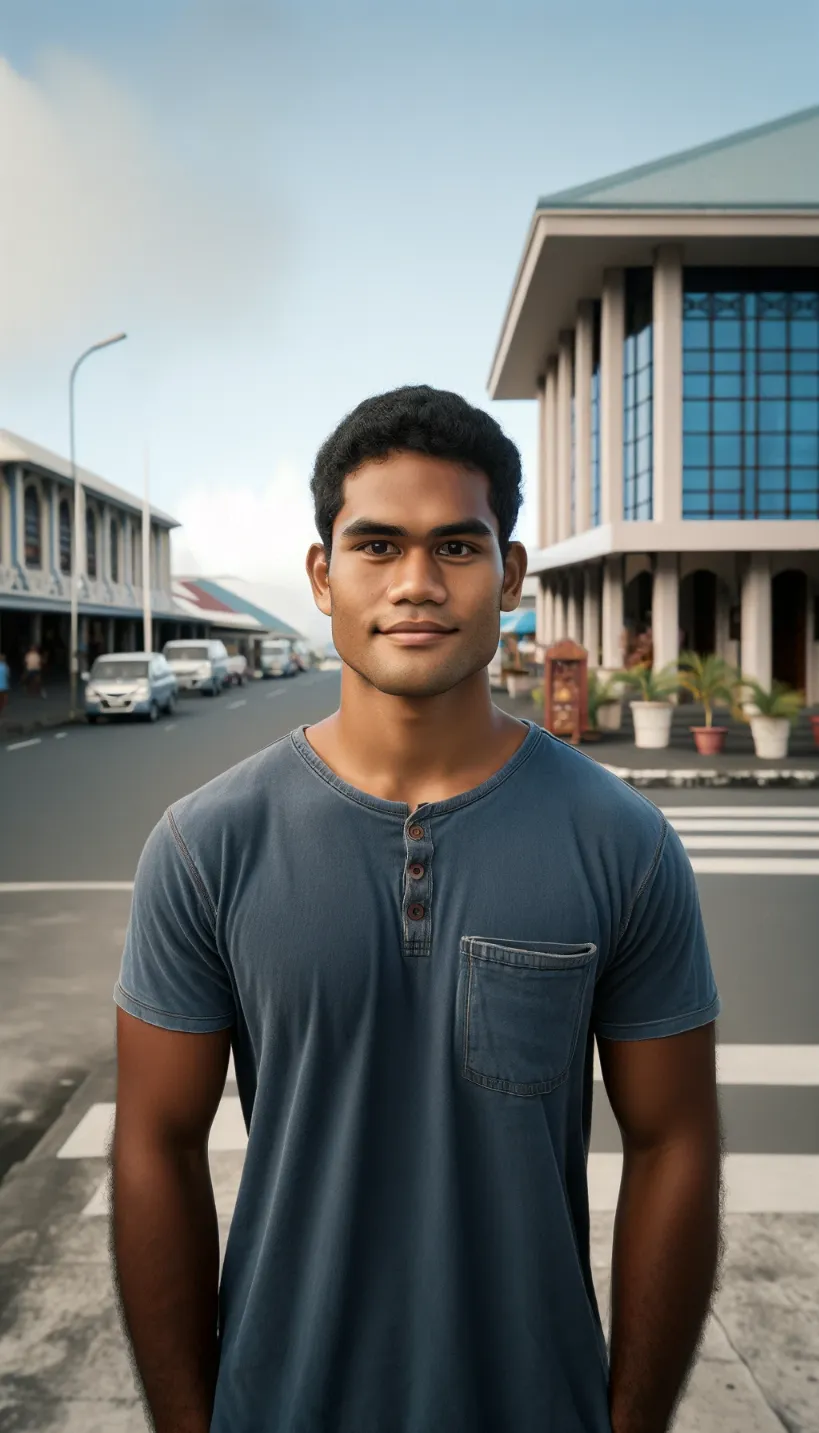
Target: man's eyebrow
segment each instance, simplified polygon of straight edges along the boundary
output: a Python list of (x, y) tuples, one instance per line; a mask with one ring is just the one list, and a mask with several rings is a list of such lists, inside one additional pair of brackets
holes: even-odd
[[(363, 517), (353, 521), (342, 530), (341, 536), (347, 538), (374, 537), (405, 537), (409, 534), (406, 529), (396, 525), (380, 522), (370, 518)], [(465, 536), (493, 537), (492, 528), (483, 520), (476, 518), (468, 518), (433, 528), (427, 535), (432, 538), (442, 539)]]

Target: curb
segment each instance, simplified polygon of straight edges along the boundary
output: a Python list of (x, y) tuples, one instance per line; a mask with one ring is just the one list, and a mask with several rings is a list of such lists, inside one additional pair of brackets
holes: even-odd
[(605, 769), (633, 787), (720, 788), (730, 787), (807, 789), (819, 786), (819, 770), (786, 768), (724, 770), (699, 768), (656, 769), (644, 768), (627, 768), (601, 763)]

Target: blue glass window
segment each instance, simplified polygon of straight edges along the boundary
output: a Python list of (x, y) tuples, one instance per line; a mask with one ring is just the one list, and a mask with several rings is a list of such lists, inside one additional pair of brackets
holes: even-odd
[(652, 454), (653, 400), (652, 272), (648, 269), (627, 270), (626, 281), (626, 332), (624, 348), (624, 474), (623, 515), (626, 520), (649, 520), (653, 514), (653, 458)]
[(686, 270), (683, 323), (683, 515), (690, 518), (819, 518), (819, 270)]

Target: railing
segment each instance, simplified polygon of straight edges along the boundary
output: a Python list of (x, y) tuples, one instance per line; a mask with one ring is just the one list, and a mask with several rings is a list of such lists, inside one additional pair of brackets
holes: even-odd
[[(0, 593), (34, 597), (65, 603), (70, 602), (70, 577), (45, 570), (36, 570), (0, 564)], [(78, 602), (121, 609), (131, 609), (136, 617), (142, 614), (142, 588), (123, 583), (115, 583), (99, 578), (91, 579), (81, 573), (78, 580)], [(174, 611), (172, 593), (163, 589), (151, 589), (151, 611), (166, 613)]]

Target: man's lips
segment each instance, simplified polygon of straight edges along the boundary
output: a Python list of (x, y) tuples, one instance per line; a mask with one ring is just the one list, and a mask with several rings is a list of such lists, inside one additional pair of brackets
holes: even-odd
[(454, 629), (432, 622), (409, 622), (397, 623), (391, 627), (377, 629), (379, 635), (388, 636), (400, 646), (426, 646), (431, 645), (453, 634)]

